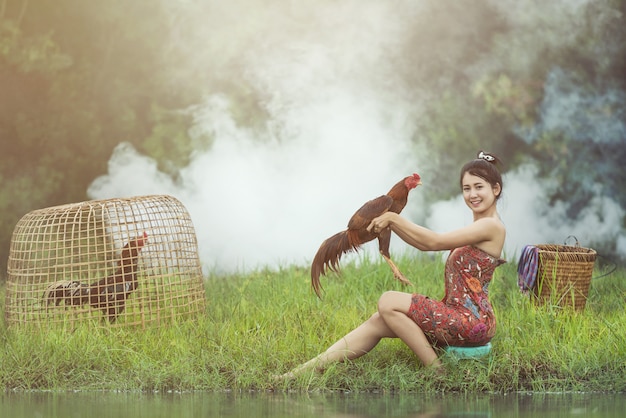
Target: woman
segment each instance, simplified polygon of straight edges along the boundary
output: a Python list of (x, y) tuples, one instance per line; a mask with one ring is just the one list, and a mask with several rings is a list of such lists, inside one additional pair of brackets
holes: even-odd
[(388, 227), (407, 243), (423, 251), (452, 250), (446, 263), (445, 272), (445, 295), (442, 301), (436, 301), (422, 295), (393, 291), (385, 292), (378, 301), (378, 311), (362, 324), (335, 343), (323, 353), (281, 377), (289, 378), (311, 368), (322, 369), (331, 362), (357, 358), (371, 351), (382, 338), (399, 338), (408, 345), (425, 366), (439, 367), (441, 364), (432, 345), (477, 346), (488, 344), (495, 332), (495, 317), (487, 296), (487, 288), (495, 268), (504, 262), (500, 258), (507, 232), (497, 213), (496, 202), (501, 197), (503, 182), (496, 165), (499, 161), (496, 157), (481, 151), (476, 159), (465, 164), (460, 173), (460, 183), (465, 203), (473, 213), (473, 223), (460, 229), (445, 233), (437, 233), (409, 221), (395, 213), (388, 212), (373, 220), (367, 229), (377, 232)]

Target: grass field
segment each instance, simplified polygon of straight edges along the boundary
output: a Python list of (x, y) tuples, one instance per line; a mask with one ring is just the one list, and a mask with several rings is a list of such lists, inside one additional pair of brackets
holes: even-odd
[[(210, 275), (206, 280), (207, 313), (190, 321), (138, 327), (99, 328), (89, 324), (68, 326), (7, 326), (3, 319), (0, 325), (0, 386), (6, 390), (118, 390), (122, 391), (261, 390), (384, 392), (437, 392), (460, 391), (492, 392), (533, 391), (626, 391), (626, 272), (623, 268), (592, 282), (586, 307), (581, 313), (550, 306), (537, 306), (518, 291), (515, 261), (498, 268), (490, 289), (490, 295), (498, 320), (497, 334), (492, 341), (492, 355), (479, 361), (444, 359), (446, 373), (440, 375), (420, 366), (419, 361), (403, 343), (397, 340), (383, 340), (371, 353), (354, 361), (331, 366), (323, 374), (307, 373), (292, 381), (276, 383), (270, 376), (284, 372), (318, 354), (373, 313), (380, 294), (387, 290), (416, 291), (439, 299), (443, 294), (443, 263), (441, 258), (423, 255), (416, 258), (400, 257), (399, 266), (415, 285), (409, 289), (394, 280), (386, 264), (365, 259), (347, 263), (341, 276), (333, 275), (322, 280), (326, 293), (322, 302), (312, 294), (308, 268), (295, 266), (224, 276)], [(2, 284), (0, 304), (4, 305), (4, 288)]]

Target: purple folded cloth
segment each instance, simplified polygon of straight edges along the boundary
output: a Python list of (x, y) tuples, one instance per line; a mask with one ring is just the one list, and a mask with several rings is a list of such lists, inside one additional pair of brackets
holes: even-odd
[(532, 245), (526, 245), (522, 251), (518, 264), (518, 284), (522, 293), (528, 293), (534, 287), (537, 276), (539, 253), (538, 248)]

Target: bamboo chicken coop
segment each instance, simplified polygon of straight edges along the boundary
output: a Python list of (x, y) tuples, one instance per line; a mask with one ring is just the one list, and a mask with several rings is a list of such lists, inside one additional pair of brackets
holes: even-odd
[(11, 240), (7, 274), (5, 316), (8, 325), (44, 325), (89, 322), (97, 326), (145, 326), (151, 323), (161, 324), (198, 315), (205, 308), (205, 292), (195, 232), (190, 216), (180, 201), (168, 195), (154, 195), (120, 199), (96, 200), (35, 210), (25, 215), (16, 225)]

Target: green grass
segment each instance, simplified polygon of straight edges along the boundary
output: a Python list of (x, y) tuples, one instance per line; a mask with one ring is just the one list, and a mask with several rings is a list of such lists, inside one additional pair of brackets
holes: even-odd
[[(593, 281), (585, 311), (575, 312), (548, 306), (537, 307), (518, 291), (515, 262), (499, 267), (489, 291), (497, 314), (498, 328), (491, 357), (478, 361), (444, 359), (446, 374), (439, 375), (423, 367), (409, 349), (399, 340), (383, 340), (370, 354), (351, 362), (332, 365), (323, 374), (307, 373), (293, 381), (275, 384), (270, 375), (284, 372), (319, 353), (374, 312), (378, 297), (386, 290), (416, 291), (439, 299), (443, 294), (443, 261), (438, 257), (421, 256), (417, 258), (404, 257), (399, 260), (400, 267), (414, 283), (414, 288), (406, 288), (393, 279), (386, 264), (363, 261), (345, 265), (341, 276), (332, 275), (322, 279), (326, 292), (322, 302), (311, 292), (308, 268), (293, 266), (276, 271), (260, 270), (248, 274), (206, 277), (207, 310), (205, 314), (192, 321), (142, 328), (103, 328), (84, 325), (31, 327), (15, 326), (8, 328), (4, 320), (0, 321), (0, 386), (6, 390), (120, 390), (124, 391), (261, 390), (384, 392), (413, 392), (626, 391), (626, 271), (621, 269), (610, 275)], [(4, 288), (2, 284), (0, 306), (4, 307)]]

